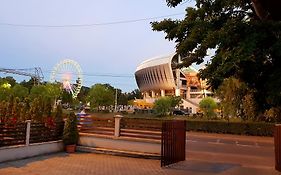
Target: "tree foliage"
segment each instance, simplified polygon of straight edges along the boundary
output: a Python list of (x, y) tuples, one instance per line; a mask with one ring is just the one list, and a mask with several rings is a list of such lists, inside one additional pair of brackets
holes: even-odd
[(245, 96), (247, 92), (247, 88), (246, 84), (235, 78), (231, 77), (232, 78), (225, 79), (221, 86), (220, 86), (216, 92), (216, 96), (220, 99), (221, 106), (224, 117), (232, 117), (241, 116), (242, 108), (242, 100), (244, 96)]
[(23, 99), (29, 95), (29, 91), (28, 88), (25, 87), (19, 84), (16, 84), (12, 89), (12, 94), (16, 97), (21, 98), (19, 99)]
[(66, 122), (65, 123), (63, 134), (63, 141), (65, 145), (70, 145), (77, 144), (79, 136), (77, 125), (77, 119), (76, 115), (72, 112), (68, 115)]
[[(215, 54), (207, 65), (205, 69), (200, 71), (201, 78), (208, 80), (208, 84), (214, 89), (218, 89), (225, 78), (234, 77), (246, 83), (250, 90), (254, 93), (253, 97), (257, 103), (257, 109), (263, 111), (268, 108), (281, 105), (281, 68), (280, 70), (281, 62), (281, 22), (272, 21), (270, 20), (262, 21), (256, 16), (250, 0), (234, 0), (230, 1), (226, 0), (196, 0), (196, 7), (188, 7), (186, 10), (186, 17), (182, 20), (178, 20), (166, 19), (160, 22), (152, 22), (152, 28), (156, 31), (162, 31), (166, 33), (166, 39), (175, 41), (177, 43), (176, 48), (176, 56), (180, 54), (184, 62), (180, 66), (188, 66), (193, 63), (202, 63), (206, 57), (208, 49), (216, 49)], [(169, 7), (176, 7), (183, 0), (166, 0)]]
[(199, 104), (200, 109), (203, 111), (203, 115), (209, 119), (215, 118), (216, 116), (215, 109), (217, 109), (217, 104), (214, 100), (214, 99), (210, 97), (205, 97), (207, 98), (202, 99)]
[(174, 107), (178, 106), (181, 102), (181, 98), (179, 97), (163, 97), (159, 98), (159, 99), (155, 101), (153, 108), (158, 116), (164, 116), (169, 114)]
[(91, 103), (92, 107), (105, 106), (113, 105), (114, 103), (114, 88), (112, 88), (105, 84), (95, 84), (95, 85), (91, 87), (89, 92), (88, 95), (88, 99)]

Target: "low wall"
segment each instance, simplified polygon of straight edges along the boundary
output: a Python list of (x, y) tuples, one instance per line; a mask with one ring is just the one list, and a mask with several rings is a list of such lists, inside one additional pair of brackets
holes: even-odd
[(156, 140), (145, 139), (133, 138), (124, 137), (104, 136), (99, 135), (95, 134), (81, 133), (80, 134), (78, 145), (99, 148), (104, 148), (108, 149), (126, 151), (144, 153), (157, 154), (161, 155), (161, 142)]
[(27, 146), (25, 145), (10, 146), (2, 147), (0, 149), (0, 162), (15, 160), (31, 157), (39, 155), (52, 153), (62, 151), (64, 147), (62, 141), (51, 141), (53, 142), (49, 142), (37, 143), (31, 144)]

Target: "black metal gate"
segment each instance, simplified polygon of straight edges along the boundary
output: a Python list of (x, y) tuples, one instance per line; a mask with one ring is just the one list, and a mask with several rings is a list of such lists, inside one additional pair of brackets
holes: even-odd
[(169, 165), (180, 161), (184, 161), (185, 159), (185, 155), (186, 135), (186, 121), (164, 121), (162, 124), (162, 128), (161, 147), (161, 167)]

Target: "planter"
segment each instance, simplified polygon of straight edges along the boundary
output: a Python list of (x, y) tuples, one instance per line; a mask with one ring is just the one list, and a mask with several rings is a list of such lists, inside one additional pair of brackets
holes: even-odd
[(75, 143), (74, 145), (66, 145), (65, 148), (66, 152), (69, 153), (75, 153), (76, 147)]

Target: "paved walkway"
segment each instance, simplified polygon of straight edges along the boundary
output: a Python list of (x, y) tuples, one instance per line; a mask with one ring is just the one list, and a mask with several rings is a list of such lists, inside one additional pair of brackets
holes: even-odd
[(244, 167), (238, 164), (208, 162), (208, 161), (190, 159), (176, 164), (169, 167), (161, 168), (160, 165), (160, 161), (156, 160), (142, 159), (96, 154), (86, 153), (76, 153), (74, 154), (60, 153), (42, 156), (21, 160), (4, 163), (0, 164), (0, 175), (81, 175), (130, 175), (188, 175), (186, 174), (202, 175), (206, 174), (208, 175), (219, 174), (223, 175), (228, 174), (237, 174), (274, 175), (280, 174), (274, 170), (273, 167)]
[(274, 175), (281, 174), (274, 170), (274, 150), (272, 137), (259, 137), (239, 136), (219, 134), (208, 134), (204, 133), (188, 132), (187, 137), (186, 156), (188, 160), (163, 168), (160, 167), (160, 161), (156, 160), (122, 157), (98, 154), (84, 153), (66, 154), (68, 153), (59, 153), (3, 163), (0, 163), (0, 175), (86, 175), (161, 175), (212, 175), (216, 174), (225, 175), (240, 175), (244, 174), (257, 175)]

